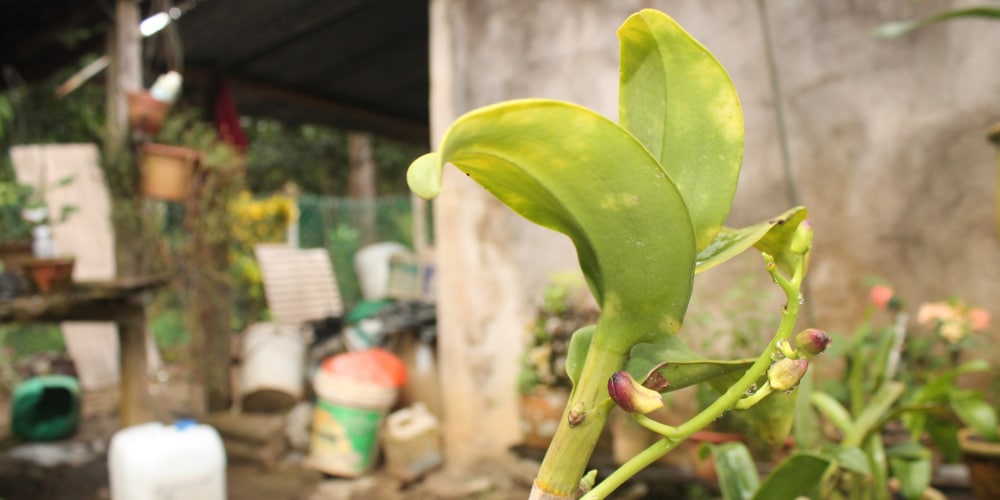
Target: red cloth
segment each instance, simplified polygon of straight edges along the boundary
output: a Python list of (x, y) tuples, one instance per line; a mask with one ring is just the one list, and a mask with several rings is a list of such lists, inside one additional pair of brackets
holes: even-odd
[(232, 145), (240, 152), (245, 152), (249, 144), (247, 137), (240, 124), (240, 117), (234, 100), (226, 83), (223, 82), (218, 85), (214, 108), (214, 115), (216, 127), (223, 140)]

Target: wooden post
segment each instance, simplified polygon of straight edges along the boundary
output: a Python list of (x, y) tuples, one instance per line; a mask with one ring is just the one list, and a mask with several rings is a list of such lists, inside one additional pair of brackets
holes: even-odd
[(146, 318), (143, 305), (133, 304), (122, 308), (122, 312), (117, 316), (120, 356), (121, 377), (120, 382), (120, 423), (124, 427), (153, 420), (148, 398), (146, 377), (147, 373)]
[(139, 30), (140, 17), (139, 2), (135, 0), (118, 0), (115, 4), (115, 17), (113, 21), (113, 28), (108, 37), (108, 53), (110, 57), (107, 82), (106, 110), (107, 114), (105, 152), (115, 151), (124, 146), (127, 135), (127, 109), (126, 92), (136, 90), (142, 87), (141, 57), (141, 36)]
[(361, 241), (362, 245), (374, 244), (378, 238), (376, 229), (377, 221), (375, 207), (377, 170), (374, 158), (372, 134), (364, 132), (349, 132), (347, 137), (349, 166), (348, 193), (350, 199), (361, 201), (361, 210), (356, 220), (361, 234)]

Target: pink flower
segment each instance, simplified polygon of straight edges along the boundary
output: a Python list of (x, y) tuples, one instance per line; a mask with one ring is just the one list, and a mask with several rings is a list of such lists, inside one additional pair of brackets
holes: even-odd
[(938, 322), (954, 321), (958, 319), (958, 315), (954, 308), (949, 304), (945, 302), (930, 302), (921, 304), (918, 310), (917, 317), (918, 323), (926, 325)]
[(875, 285), (870, 290), (870, 299), (875, 308), (879, 310), (886, 310), (895, 293), (892, 288), (884, 285)]
[(975, 308), (968, 311), (969, 327), (971, 331), (985, 331), (990, 327), (991, 319), (991, 314), (986, 310), (979, 308)]

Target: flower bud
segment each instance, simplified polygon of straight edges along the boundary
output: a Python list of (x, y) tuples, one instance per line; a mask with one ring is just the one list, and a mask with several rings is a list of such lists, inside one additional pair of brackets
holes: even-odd
[(611, 376), (608, 382), (608, 389), (610, 397), (623, 409), (631, 413), (637, 412), (645, 414), (665, 406), (660, 393), (644, 386), (635, 381), (627, 371), (618, 371)]
[(809, 328), (797, 334), (794, 340), (797, 352), (802, 356), (807, 358), (823, 353), (831, 342), (831, 339), (825, 331), (813, 328)]
[(803, 220), (796, 229), (790, 244), (790, 250), (796, 254), (804, 254), (808, 252), (812, 246), (813, 236), (813, 228), (811, 222), (808, 220)]
[(799, 382), (806, 372), (809, 364), (806, 359), (794, 359), (786, 358), (773, 363), (768, 370), (768, 381), (773, 389), (781, 391), (789, 390), (797, 386)]

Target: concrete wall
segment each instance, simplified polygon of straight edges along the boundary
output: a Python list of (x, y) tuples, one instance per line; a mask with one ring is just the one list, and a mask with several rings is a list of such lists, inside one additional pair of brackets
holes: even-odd
[[(1000, 116), (1000, 22), (961, 21), (930, 27), (899, 40), (887, 41), (870, 36), (873, 27), (890, 20), (917, 17), (964, 2), (891, 0), (824, 2), (773, 0), (766, 5), (783, 93), (796, 196), (809, 210), (817, 233), (808, 300), (817, 325), (836, 332), (849, 332), (866, 302), (865, 276), (879, 275), (895, 284), (911, 305), (956, 294), (1000, 314), (1000, 250), (994, 230), (994, 152), (983, 134)], [(614, 30), (631, 13), (643, 7), (657, 7), (674, 17), (720, 59), (732, 76), (744, 106), (747, 142), (742, 177), (729, 225), (742, 226), (772, 217), (793, 205), (786, 189), (757, 1), (731, 0), (714, 2), (577, 0), (432, 0), (431, 5), (432, 55), (432, 126), (436, 139), (457, 115), (479, 106), (518, 97), (549, 97), (578, 102), (613, 118), (617, 115), (618, 48)], [(514, 379), (524, 328), (547, 271), (576, 267), (575, 256), (566, 239), (519, 219), (466, 178), (450, 168), (437, 208), (442, 363), (451, 458), (464, 459), (501, 450), (517, 439)], [(712, 296), (745, 273), (764, 274), (758, 258), (752, 255), (699, 277), (691, 312), (712, 309)]]

